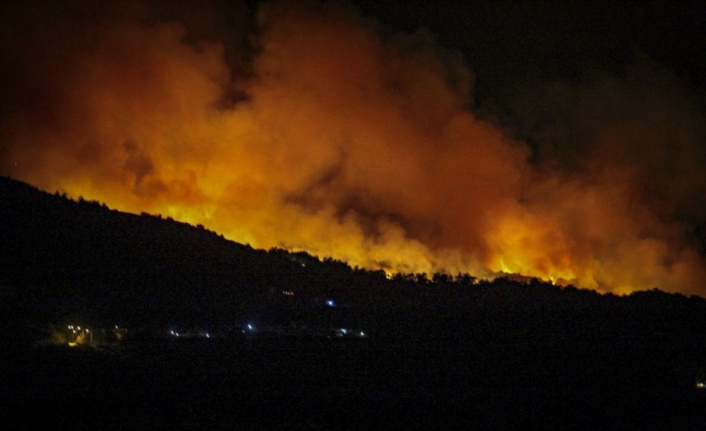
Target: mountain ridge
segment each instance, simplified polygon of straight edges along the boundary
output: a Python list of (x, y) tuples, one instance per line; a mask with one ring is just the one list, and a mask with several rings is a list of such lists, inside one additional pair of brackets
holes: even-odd
[[(423, 317), (437, 322), (437, 315), (460, 316), (476, 315), (483, 316), (558, 310), (562, 313), (603, 313), (612, 307), (640, 310), (662, 310), (701, 309), (706, 301), (701, 297), (667, 293), (655, 289), (619, 296), (572, 287), (558, 287), (536, 279), (518, 280), (506, 277), (493, 280), (479, 280), (469, 274), (398, 274), (391, 277), (382, 272), (353, 268), (344, 262), (281, 249), (261, 250), (229, 240), (214, 232), (157, 215), (124, 213), (83, 197), (73, 200), (57, 192), (52, 194), (8, 177), (0, 177), (0, 284), (3, 288), (4, 312), (7, 319), (28, 318), (58, 320), (68, 315), (82, 315), (89, 319), (162, 324), (174, 320), (189, 322), (227, 322), (235, 316), (266, 316), (270, 319), (310, 319), (310, 306), (303, 307), (300, 299), (333, 297), (349, 306), (360, 319), (379, 322), (398, 319), (417, 322), (412, 325), (424, 332)], [(283, 297), (282, 292), (296, 292), (298, 300)]]

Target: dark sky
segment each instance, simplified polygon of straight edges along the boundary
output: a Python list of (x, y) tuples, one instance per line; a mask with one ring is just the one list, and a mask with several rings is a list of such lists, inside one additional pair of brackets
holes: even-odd
[[(600, 81), (614, 79), (628, 86), (630, 81), (651, 80), (656, 82), (636, 84), (657, 87), (673, 79), (684, 91), (693, 91), (696, 98), (705, 101), (706, 80), (706, 3), (697, 1), (671, 2), (459, 1), (440, 2), (421, 0), (402, 2), (356, 0), (359, 9), (393, 28), (411, 32), (422, 29), (434, 35), (442, 46), (460, 51), (474, 75), (473, 108), (479, 115), (487, 115), (506, 127), (530, 144), (538, 157), (542, 154), (542, 139), (537, 137), (537, 118), (527, 118), (527, 99), (531, 98), (538, 113), (547, 107), (541, 103), (553, 105), (550, 110), (558, 109), (556, 104), (573, 102), (565, 99), (558, 101), (549, 95), (561, 87), (583, 92)], [(565, 147), (569, 155), (576, 144), (565, 139), (551, 144)], [(669, 77), (644, 77), (654, 71)], [(558, 117), (541, 122), (561, 122)], [(664, 88), (665, 92), (678, 90)]]
[(486, 86), (505, 85), (518, 75), (535, 74), (547, 79), (572, 78), (589, 67), (600, 67), (616, 71), (643, 55), (673, 70), (686, 79), (703, 85), (706, 74), (706, 63), (703, 59), (706, 36), (706, 4), (702, 2), (643, 2), (479, 1), (437, 2), (433, 1), (383, 2), (360, 0), (355, 1), (363, 11), (395, 27), (410, 31), (425, 27), (438, 36), (443, 45), (460, 49)]
[(701, 2), (532, 2), (348, 1), (118, 0), (113, 2), (28, 0), (0, 5), (0, 172), (47, 190), (95, 199), (126, 211), (159, 213), (218, 231), (229, 238), (264, 248), (280, 246), (337, 258), (359, 266), (393, 271), (473, 273), (484, 278), (511, 272), (618, 293), (652, 287), (703, 294), (706, 281), (706, 68), (703, 54), (706, 37), (706, 6)]

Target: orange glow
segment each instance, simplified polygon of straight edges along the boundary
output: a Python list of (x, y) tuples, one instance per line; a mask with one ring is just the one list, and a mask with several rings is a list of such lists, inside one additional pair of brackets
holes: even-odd
[[(127, 1), (121, 14), (73, 16), (70, 9), (8, 9), (0, 23), (14, 38), (0, 39), (0, 49), (8, 64), (14, 64), (6, 110), (0, 120), (0, 172), (47, 190), (98, 200), (114, 208), (135, 213), (146, 212), (206, 226), (230, 239), (260, 248), (283, 247), (348, 261), (351, 265), (392, 272), (468, 272), (481, 278), (513, 273), (607, 291), (624, 292), (657, 286), (665, 290), (701, 293), (706, 280), (704, 260), (688, 237), (688, 228), (676, 217), (678, 202), (658, 201), (648, 194), (652, 160), (617, 163), (631, 155), (614, 155), (612, 148), (631, 148), (632, 143), (658, 139), (647, 125), (633, 124), (597, 128), (581, 169), (571, 172), (530, 163), (530, 145), (509, 137), (501, 128), (470, 111), (472, 74), (455, 52), (444, 49), (423, 33), (380, 36), (379, 26), (360, 17), (349, 7), (281, 2), (262, 6), (258, 16), (260, 28), (251, 74), (240, 75), (225, 60), (226, 45), (212, 39), (186, 43), (187, 27), (179, 23), (143, 20), (144, 10)], [(221, 101), (237, 89), (249, 98), (230, 106)], [(41, 32), (29, 34), (26, 23), (53, 22)]]

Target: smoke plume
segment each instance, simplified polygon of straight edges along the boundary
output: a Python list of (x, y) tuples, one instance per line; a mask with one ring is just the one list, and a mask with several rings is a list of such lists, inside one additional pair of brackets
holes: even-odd
[(509, 105), (510, 125), (475, 113), (472, 92), (475, 77), (458, 52), (440, 46), (429, 32), (396, 33), (341, 2), (268, 2), (254, 10), (243, 4), (213, 3), (219, 13), (204, 11), (198, 2), (171, 9), (162, 5), (128, 0), (107, 5), (90, 2), (24, 2), (0, 6), (0, 76), (5, 84), (0, 91), (0, 172), (48, 190), (99, 200), (124, 211), (157, 213), (210, 228), (231, 239), (265, 248), (278, 246), (341, 259), (362, 267), (407, 272), (468, 272), (485, 278), (508, 272), (617, 293), (653, 287), (703, 295), (706, 270), (699, 234), (705, 222), (704, 109), (676, 77), (645, 60), (621, 77), (594, 72), (578, 83), (559, 82), (523, 89)]

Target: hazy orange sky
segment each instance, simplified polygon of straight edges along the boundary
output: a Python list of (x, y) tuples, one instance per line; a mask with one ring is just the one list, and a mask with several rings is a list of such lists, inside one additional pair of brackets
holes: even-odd
[(419, 13), (400, 3), (396, 8), (343, 2), (179, 2), (125, 1), (97, 4), (86, 1), (8, 3), (0, 6), (0, 78), (0, 173), (46, 189), (97, 200), (124, 211), (157, 213), (210, 228), (233, 240), (262, 248), (283, 247), (348, 261), (351, 265), (402, 272), (469, 272), (483, 278), (507, 272), (618, 293), (653, 288), (706, 295), (706, 261), (704, 257), (706, 128), (702, 70), (683, 59), (696, 49), (691, 41), (670, 51), (651, 39), (664, 28), (703, 33), (703, 9), (680, 10), (662, 18), (654, 7), (641, 13), (603, 6), (587, 16), (571, 9), (521, 6), (505, 3), (431, 7), (432, 2), (413, 2)]

